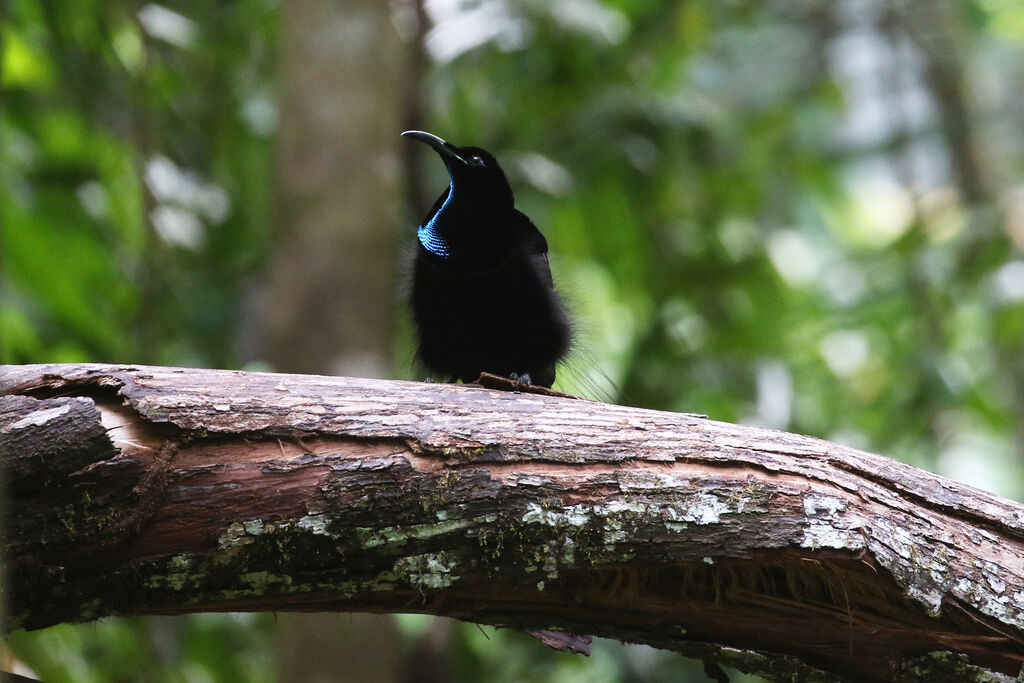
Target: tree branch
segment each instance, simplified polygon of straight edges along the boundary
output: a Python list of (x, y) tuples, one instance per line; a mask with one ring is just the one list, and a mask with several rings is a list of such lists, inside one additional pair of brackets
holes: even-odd
[(520, 629), (551, 629), (645, 643), (787, 680), (996, 680), (1017, 675), (1024, 660), (1024, 506), (888, 459), (808, 437), (711, 421), (699, 417), (470, 386), (140, 366), (51, 365), (0, 367), (0, 448), (10, 491), (3, 549), (8, 575), (9, 628), (37, 628), (116, 615), (236, 610), (316, 610), (429, 613)]

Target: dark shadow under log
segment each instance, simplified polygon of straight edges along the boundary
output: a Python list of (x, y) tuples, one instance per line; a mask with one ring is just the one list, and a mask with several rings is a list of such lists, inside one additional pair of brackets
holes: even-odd
[(10, 628), (37, 628), (116, 615), (235, 610), (421, 612), (528, 630), (557, 630), (645, 643), (785, 680), (1012, 680), (1024, 661), (1024, 506), (894, 461), (812, 438), (675, 414), (480, 387), (157, 367), (55, 365), (0, 367), (0, 450), (10, 484), (4, 545)]

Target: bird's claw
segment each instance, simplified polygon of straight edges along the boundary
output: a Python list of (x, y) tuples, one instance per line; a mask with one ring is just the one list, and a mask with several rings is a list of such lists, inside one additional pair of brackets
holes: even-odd
[(524, 373), (520, 374), (516, 373), (510, 373), (509, 377), (515, 384), (515, 388), (518, 389), (532, 385), (532, 379), (529, 373)]

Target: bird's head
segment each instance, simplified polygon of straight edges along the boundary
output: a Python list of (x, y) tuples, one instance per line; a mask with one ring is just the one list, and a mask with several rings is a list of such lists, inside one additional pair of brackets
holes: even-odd
[(451, 179), (450, 192), (466, 205), (484, 212), (511, 210), (514, 202), (511, 188), (502, 170), (494, 157), (487, 151), (477, 147), (458, 147), (433, 134), (424, 131), (410, 130), (400, 134), (427, 144), (437, 152), (446, 166)]

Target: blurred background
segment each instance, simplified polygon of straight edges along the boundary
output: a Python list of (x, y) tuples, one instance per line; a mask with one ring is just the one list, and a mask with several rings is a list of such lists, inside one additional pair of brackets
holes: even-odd
[[(547, 234), (555, 277), (578, 319), (577, 351), (560, 375), (562, 389), (624, 403), (809, 434), (891, 456), (1018, 500), (1024, 498), (1024, 9), (1019, 0), (349, 0), (185, 0), (163, 4), (116, 0), (0, 1), (0, 360), (6, 363), (97, 361), (256, 369), (418, 379), (402, 297), (402, 268), (420, 220), (448, 180), (431, 150), (397, 135), (412, 127), (494, 151), (511, 179), (519, 206)], [(599, 640), (590, 659), (553, 652), (523, 634), (420, 616), (235, 614), (105, 621), (9, 636), (3, 666), (51, 681), (703, 681), (700, 665), (665, 652)]]

